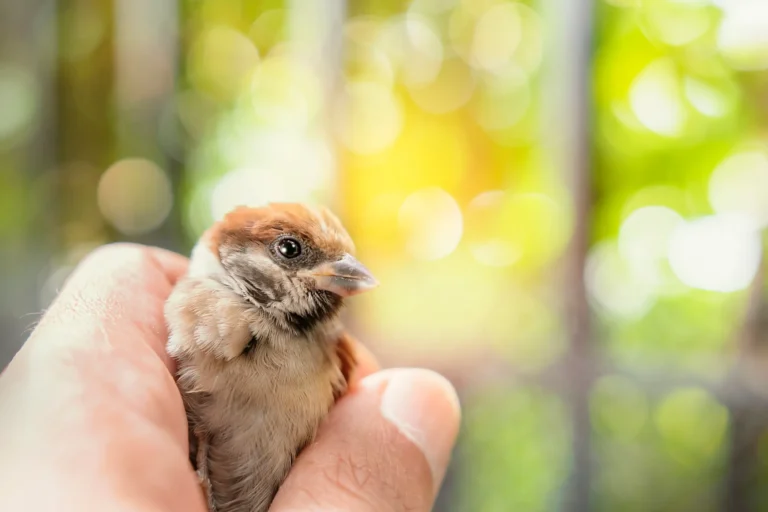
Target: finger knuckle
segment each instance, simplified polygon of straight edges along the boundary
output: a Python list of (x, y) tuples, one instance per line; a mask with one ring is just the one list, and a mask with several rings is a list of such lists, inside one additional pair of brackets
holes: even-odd
[(147, 265), (151, 264), (151, 258), (145, 247), (137, 244), (122, 242), (118, 242), (103, 245), (91, 251), (83, 261), (84, 264), (101, 265), (108, 264), (112, 264), (117, 261), (131, 263), (137, 265)]

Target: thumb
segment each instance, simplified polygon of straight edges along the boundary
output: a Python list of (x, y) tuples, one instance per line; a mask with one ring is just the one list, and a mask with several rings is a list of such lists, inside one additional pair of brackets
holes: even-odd
[(303, 451), (274, 500), (271, 512), (326, 510), (350, 511), (407, 510), (425, 512), (430, 510), (446, 470), (459, 428), (459, 403), (454, 389), (446, 379), (430, 370), (398, 369), (378, 372), (365, 378), (336, 405), (320, 429), (316, 442)]

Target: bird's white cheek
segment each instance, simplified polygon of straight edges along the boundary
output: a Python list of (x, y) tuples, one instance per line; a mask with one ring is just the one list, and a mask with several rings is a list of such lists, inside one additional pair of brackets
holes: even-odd
[(189, 277), (205, 277), (226, 274), (218, 258), (205, 243), (198, 242), (192, 250), (188, 272)]
[(266, 276), (277, 278), (283, 274), (279, 266), (268, 256), (260, 252), (252, 251), (247, 256), (249, 264), (258, 272)]

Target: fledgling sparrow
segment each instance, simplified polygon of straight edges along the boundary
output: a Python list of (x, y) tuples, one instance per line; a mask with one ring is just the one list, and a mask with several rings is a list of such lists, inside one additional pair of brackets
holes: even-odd
[(166, 304), (165, 313), (169, 328), (168, 353), (178, 362), (177, 381), (182, 393), (190, 427), (190, 457), (200, 476), (210, 509), (219, 512), (257, 512), (266, 511), (297, 455), (314, 437), (319, 424), (337, 398), (345, 392), (349, 375), (355, 364), (350, 340), (338, 318), (343, 298), (374, 288), (378, 283), (368, 270), (353, 257), (353, 242), (337, 218), (326, 209), (294, 204), (273, 204), (259, 208), (239, 207), (211, 227), (193, 248), (188, 274), (178, 282)]

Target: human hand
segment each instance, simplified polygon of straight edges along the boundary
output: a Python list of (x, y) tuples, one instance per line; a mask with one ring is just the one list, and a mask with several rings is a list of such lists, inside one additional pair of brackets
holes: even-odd
[[(162, 306), (176, 280), (186, 271), (187, 259), (167, 251), (131, 245), (112, 245), (98, 250), (81, 264), (43, 319), (0, 378), (0, 510), (69, 511), (206, 511), (202, 493), (188, 459), (187, 425), (181, 398), (172, 377), (173, 363), (165, 352), (166, 332)], [(320, 429), (316, 442), (303, 451), (276, 497), (271, 510), (276, 512), (323, 510), (429, 510), (444, 474), (458, 429), (459, 409), (454, 389), (440, 376), (424, 370), (378, 370), (375, 360), (361, 345), (356, 348), (361, 361), (348, 395), (340, 400)]]

